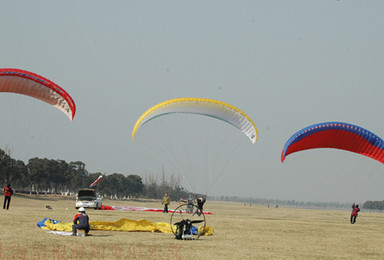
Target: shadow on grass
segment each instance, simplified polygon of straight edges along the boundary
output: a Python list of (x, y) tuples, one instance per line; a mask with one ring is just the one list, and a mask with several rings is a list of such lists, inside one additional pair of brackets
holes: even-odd
[(14, 194), (13, 196), (21, 198), (34, 200), (49, 201), (69, 200), (73, 201), (74, 199), (74, 197), (65, 196), (57, 195), (44, 195), (46, 194), (40, 195), (36, 195), (18, 194)]
[(110, 234), (96, 234), (96, 235), (92, 233), (93, 234), (89, 234), (88, 236), (95, 237), (111, 237), (114, 235)]

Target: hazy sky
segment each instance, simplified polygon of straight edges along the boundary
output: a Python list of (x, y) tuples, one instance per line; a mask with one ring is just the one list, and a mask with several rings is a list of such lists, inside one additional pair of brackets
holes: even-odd
[[(168, 179), (171, 174), (183, 176), (184, 184), (193, 191), (219, 195), (311, 201), (363, 202), (367, 200), (383, 200), (384, 169), (382, 164), (369, 158), (340, 150), (322, 149), (292, 154), (282, 164), (279, 157), (284, 144), (293, 133), (312, 124), (327, 121), (343, 121), (364, 127), (384, 138), (383, 96), (384, 52), (384, 2), (376, 0), (273, 1), (269, 0), (257, 1), (91, 1), (0, 1), (0, 66), (29, 70), (48, 78), (63, 87), (73, 98), (77, 106), (77, 113), (72, 123), (58, 110), (21, 95), (2, 94), (0, 98), (0, 149), (11, 148), (13, 157), (27, 162), (29, 158), (35, 157), (84, 162), (89, 172), (117, 173), (161, 176), (163, 167)], [(214, 119), (188, 115), (165, 116), (154, 120), (140, 128), (135, 140), (130, 140), (133, 126), (140, 115), (155, 104), (171, 98), (191, 96), (217, 99), (238, 107), (252, 118), (259, 130), (259, 139), (254, 145), (234, 127)]]

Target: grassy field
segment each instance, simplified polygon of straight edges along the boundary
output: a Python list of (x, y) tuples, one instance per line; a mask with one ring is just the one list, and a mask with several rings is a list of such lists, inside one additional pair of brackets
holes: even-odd
[[(349, 223), (350, 211), (342, 211), (267, 207), (263, 205), (245, 205), (241, 203), (207, 202), (205, 208), (214, 214), (207, 216), (207, 224), (213, 227), (215, 231), (214, 235), (193, 241), (182, 241), (174, 239), (173, 235), (160, 233), (140, 232), (91, 231), (92, 237), (70, 237), (51, 234), (37, 227), (36, 223), (46, 217), (69, 223), (77, 212), (74, 206), (74, 199), (46, 196), (33, 197), (16, 195), (12, 197), (10, 209), (2, 211), (0, 223), (0, 259), (384, 259), (384, 214), (361, 212), (354, 226)], [(91, 221), (114, 221), (124, 218), (137, 220), (144, 219), (154, 222), (169, 222), (170, 214), (134, 211), (105, 211), (87, 210)], [(104, 200), (103, 204), (112, 206), (127, 205), (160, 208), (161, 202), (131, 201), (112, 201)], [(169, 208), (173, 209), (178, 205), (174, 201)], [(53, 210), (46, 210), (45, 205), (50, 205)]]

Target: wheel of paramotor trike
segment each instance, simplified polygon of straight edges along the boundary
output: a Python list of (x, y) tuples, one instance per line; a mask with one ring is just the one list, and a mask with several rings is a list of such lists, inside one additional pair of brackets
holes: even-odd
[(197, 205), (189, 203), (191, 204), (183, 204), (177, 207), (172, 214), (170, 221), (171, 227), (173, 234), (177, 237), (179, 232), (178, 227), (183, 221), (189, 221), (192, 225), (192, 230), (191, 234), (186, 235), (190, 239), (198, 239), (202, 235), (204, 235), (206, 224), (206, 220), (204, 214), (198, 209)]

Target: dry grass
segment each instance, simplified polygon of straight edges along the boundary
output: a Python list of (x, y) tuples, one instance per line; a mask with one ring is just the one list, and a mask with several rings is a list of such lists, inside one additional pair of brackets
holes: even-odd
[[(384, 255), (384, 214), (360, 212), (356, 225), (349, 224), (349, 211), (310, 210), (287, 208), (271, 208), (255, 205), (251, 206), (238, 203), (207, 202), (206, 209), (214, 213), (207, 217), (207, 224), (215, 228), (215, 235), (208, 237), (203, 237), (195, 241), (184, 241), (174, 240), (173, 235), (160, 233), (136, 232), (91, 231), (92, 237), (68, 237), (50, 234), (38, 228), (36, 223), (46, 217), (69, 223), (76, 213), (73, 199), (64, 199), (60, 197), (41, 197), (13, 196), (9, 211), (3, 210), (0, 223), (0, 259), (359, 259), (383, 259)], [(88, 210), (91, 221), (115, 221), (122, 218), (145, 219), (155, 222), (169, 222), (170, 214), (147, 212), (115, 211), (100, 211)], [(160, 208), (160, 202), (142, 202), (104, 201), (104, 205), (128, 205)], [(53, 209), (48, 211), (44, 208), (49, 204)], [(174, 208), (177, 202), (173, 202), (170, 208)]]

